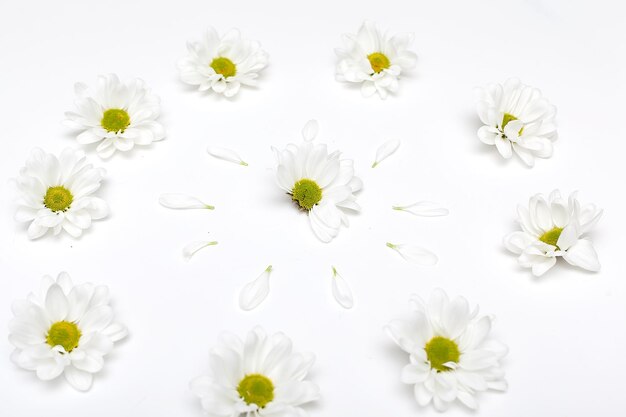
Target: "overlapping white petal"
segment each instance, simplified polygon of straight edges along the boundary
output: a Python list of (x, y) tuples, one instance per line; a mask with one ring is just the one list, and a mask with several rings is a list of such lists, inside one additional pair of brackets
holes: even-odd
[[(56, 279), (47, 276), (42, 279), (40, 291), (29, 294), (26, 300), (18, 300), (13, 305), (14, 316), (9, 325), (10, 330), (9, 341), (16, 347), (11, 357), (15, 364), (25, 369), (34, 371), (41, 380), (52, 380), (63, 374), (68, 382), (77, 390), (86, 391), (91, 387), (94, 374), (100, 371), (105, 363), (103, 357), (111, 351), (114, 343), (126, 337), (128, 332), (125, 326), (114, 321), (113, 311), (109, 305), (109, 295), (107, 286), (95, 286), (89, 283), (74, 285), (67, 273), (61, 272)], [(72, 322), (81, 333), (76, 347), (67, 352), (63, 345), (52, 346), (46, 338), (53, 324), (59, 322)]]
[[(281, 333), (269, 335), (259, 326), (249, 332), (244, 342), (235, 335), (229, 333), (222, 335), (218, 345), (210, 351), (210, 370), (208, 375), (198, 377), (191, 381), (190, 389), (199, 398), (205, 411), (214, 417), (263, 416), (307, 416), (302, 406), (319, 398), (319, 390), (316, 384), (305, 379), (314, 361), (314, 355), (293, 352), (291, 339)], [(240, 394), (238, 387), (245, 377), (251, 375), (259, 375), (269, 380), (273, 386), (272, 393), (273, 399), (262, 407), (252, 402), (248, 402)]]
[(522, 84), (518, 79), (509, 79), (503, 84), (492, 84), (475, 90), (478, 116), (484, 125), (478, 131), (478, 137), (485, 144), (495, 146), (502, 157), (509, 159), (515, 152), (527, 166), (533, 166), (536, 158), (548, 158), (552, 156), (553, 150), (553, 143), (557, 138), (557, 131), (555, 122), (556, 108), (546, 100), (538, 89)]
[[(122, 83), (116, 74), (100, 75), (93, 89), (79, 82), (75, 85), (76, 101), (76, 112), (65, 112), (67, 126), (81, 130), (76, 139), (79, 143), (85, 145), (97, 143), (96, 152), (103, 158), (109, 158), (117, 151), (129, 151), (137, 145), (144, 146), (165, 138), (165, 131), (158, 119), (160, 112), (160, 100), (158, 96), (154, 95), (141, 79), (133, 79)], [(105, 112), (112, 109), (124, 111), (129, 119), (128, 124), (120, 130), (108, 130), (104, 121)]]
[(255, 279), (244, 286), (241, 291), (239, 297), (239, 302), (240, 308), (247, 311), (252, 310), (262, 303), (266, 299), (269, 294), (270, 286), (269, 280), (272, 269), (271, 265), (266, 268), (264, 272)]
[[(377, 94), (384, 99), (391, 93), (397, 92), (400, 75), (415, 66), (417, 59), (416, 54), (408, 49), (413, 40), (413, 34), (399, 34), (389, 37), (378, 30), (373, 22), (365, 21), (356, 34), (345, 34), (343, 38), (344, 48), (337, 48), (335, 51), (339, 59), (336, 68), (336, 79), (341, 82), (360, 83), (363, 96), (367, 97)], [(372, 61), (371, 56), (377, 56), (378, 60)]]
[[(26, 222), (30, 224), (27, 232), (30, 239), (36, 239), (45, 235), (50, 229), (55, 236), (63, 231), (76, 238), (81, 236), (84, 230), (89, 228), (93, 220), (98, 220), (107, 217), (110, 209), (105, 201), (93, 195), (100, 187), (106, 171), (101, 168), (94, 168), (92, 164), (88, 163), (83, 152), (67, 148), (58, 157), (37, 148), (32, 151), (25, 165), (20, 171), (19, 177), (15, 181), (18, 193), (17, 208), (15, 219), (19, 222)], [(61, 210), (46, 206), (45, 199), (49, 189), (56, 187), (62, 187), (71, 194), (71, 204)]]
[[(221, 37), (214, 28), (209, 28), (202, 40), (187, 43), (188, 55), (179, 61), (178, 65), (182, 81), (191, 85), (198, 86), (199, 91), (212, 91), (230, 98), (239, 92), (241, 86), (256, 86), (259, 73), (268, 65), (269, 55), (261, 47), (259, 42), (243, 38), (238, 30), (232, 29)], [(227, 72), (218, 72), (211, 64), (218, 58), (225, 58), (234, 66), (234, 70)]]
[[(386, 332), (400, 348), (409, 354), (409, 364), (404, 367), (401, 373), (402, 382), (413, 385), (416, 400), (422, 407), (431, 404), (439, 411), (444, 411), (457, 400), (471, 409), (477, 409), (479, 393), (489, 390), (504, 391), (508, 388), (500, 362), (507, 353), (507, 347), (488, 337), (493, 323), (490, 316), (478, 317), (478, 308), (470, 310), (469, 304), (465, 298), (460, 297), (450, 300), (444, 291), (436, 289), (426, 304), (417, 295), (411, 298), (412, 311), (410, 318), (391, 321), (385, 328)], [(451, 361), (441, 365), (441, 370), (435, 367), (427, 350), (427, 344), (436, 338), (444, 338), (454, 343), (459, 352), (458, 361)]]
[(504, 246), (510, 251), (518, 255), (519, 264), (524, 267), (531, 268), (534, 275), (539, 276), (543, 275), (555, 265), (558, 257), (561, 257), (570, 264), (590, 271), (599, 271), (600, 265), (597, 254), (591, 242), (586, 235), (598, 221), (602, 214), (602, 210), (592, 204), (581, 207), (575, 192), (571, 194), (567, 200), (562, 197), (559, 190), (555, 190), (548, 196), (538, 194), (530, 198), (528, 206), (518, 206), (518, 220), (522, 230), (510, 233), (504, 239)]

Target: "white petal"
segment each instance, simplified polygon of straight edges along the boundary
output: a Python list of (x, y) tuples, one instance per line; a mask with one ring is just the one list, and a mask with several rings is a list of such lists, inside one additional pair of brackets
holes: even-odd
[(244, 286), (240, 293), (239, 300), (240, 308), (247, 311), (254, 309), (268, 296), (270, 288), (269, 280), (272, 269), (271, 265), (266, 268), (264, 272), (255, 279)]
[(183, 256), (188, 262), (194, 254), (200, 250), (208, 246), (216, 245), (219, 242), (213, 241), (194, 241), (187, 245), (183, 249)]
[(353, 295), (350, 287), (346, 280), (337, 272), (335, 267), (332, 267), (333, 272), (332, 283), (332, 292), (335, 299), (341, 306), (347, 309), (352, 308), (354, 304)]
[(591, 271), (600, 271), (600, 265), (597, 254), (590, 241), (586, 239), (580, 239), (566, 251), (563, 254), (563, 259), (572, 265)]
[(67, 299), (61, 287), (57, 284), (53, 284), (49, 289), (45, 297), (45, 304), (46, 310), (51, 321), (55, 322), (64, 320), (68, 314), (69, 308), (68, 304)]
[(83, 371), (78, 369), (73, 366), (69, 366), (65, 368), (64, 374), (68, 382), (76, 389), (80, 391), (86, 391), (91, 388), (93, 379), (93, 375), (87, 371)]
[(242, 159), (235, 151), (229, 149), (218, 147), (212, 146), (207, 147), (207, 152), (213, 157), (244, 166), (248, 166), (248, 164), (244, 161)]
[(387, 243), (388, 247), (396, 251), (406, 260), (415, 263), (419, 265), (427, 265), (429, 266), (437, 264), (438, 260), (437, 256), (433, 253), (426, 249), (416, 246), (405, 244), (399, 244)]
[(396, 152), (400, 145), (400, 141), (396, 139), (390, 140), (385, 143), (379, 147), (376, 154), (376, 158), (373, 164), (372, 163), (372, 168), (376, 167), (378, 164)]
[(305, 125), (302, 131), (302, 135), (305, 141), (309, 142), (314, 140), (318, 133), (319, 127), (318, 122), (315, 120), (309, 120)]
[(446, 216), (449, 214), (449, 210), (443, 207), (436, 203), (432, 202), (425, 201), (421, 201), (405, 206), (393, 206), (392, 208), (395, 210), (408, 212), (417, 216), (430, 217)]
[(182, 194), (172, 193), (170, 194), (162, 194), (159, 198), (159, 202), (162, 206), (173, 209), (208, 209), (212, 210), (214, 207), (205, 203), (194, 197), (188, 195)]
[(506, 249), (516, 254), (520, 254), (537, 239), (525, 232), (521, 231), (517, 231), (509, 234), (504, 238), (504, 245)]

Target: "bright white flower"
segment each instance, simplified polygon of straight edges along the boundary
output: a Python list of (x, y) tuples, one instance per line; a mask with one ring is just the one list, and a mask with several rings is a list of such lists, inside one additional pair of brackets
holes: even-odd
[(339, 48), (335, 50), (339, 58), (336, 70), (336, 79), (342, 82), (361, 83), (361, 91), (364, 97), (368, 97), (378, 93), (381, 98), (386, 98), (388, 94), (397, 91), (399, 78), (402, 72), (415, 67), (417, 57), (415, 53), (407, 49), (413, 41), (413, 34), (399, 34), (389, 38), (388, 36), (379, 32), (374, 23), (367, 21), (362, 25), (357, 34), (347, 34), (343, 35), (344, 49)]
[(522, 84), (518, 79), (509, 79), (503, 85), (497, 84), (492, 84), (485, 87), (476, 89), (477, 111), (480, 118), (484, 125), (478, 131), (478, 138), (487, 145), (495, 145), (500, 154), (507, 159), (511, 157), (514, 151), (528, 166), (534, 166), (534, 157), (547, 158), (552, 157), (553, 149), (553, 143), (557, 138), (557, 133), (555, 121), (556, 108), (547, 101), (538, 89)]
[(258, 42), (242, 38), (238, 30), (234, 29), (228, 32), (224, 36), (220, 37), (214, 28), (209, 28), (201, 41), (187, 43), (188, 55), (184, 58), (178, 64), (182, 81), (191, 85), (197, 85), (199, 91), (212, 90), (227, 97), (231, 97), (238, 93), (241, 85), (256, 86), (258, 73), (267, 66), (269, 57), (267, 53), (263, 50)]
[(555, 190), (546, 198), (543, 194), (538, 194), (530, 198), (528, 208), (518, 205), (518, 218), (522, 231), (512, 232), (504, 238), (504, 245), (508, 250), (519, 255), (518, 261), (521, 266), (531, 268), (534, 276), (541, 276), (555, 265), (557, 257), (561, 257), (570, 264), (591, 271), (598, 271), (600, 267), (597, 255), (590, 240), (582, 237), (593, 228), (600, 218), (603, 211), (593, 204), (589, 204), (581, 208), (576, 192), (572, 193), (567, 201), (561, 197), (559, 190)]
[(340, 152), (328, 153), (326, 145), (322, 144), (316, 145), (312, 143), (317, 133), (317, 122), (309, 121), (303, 130), (304, 141), (301, 145), (290, 144), (282, 151), (275, 150), (278, 165), (277, 170), (277, 178), (279, 186), (284, 189), (301, 210), (307, 212), (312, 230), (317, 237), (324, 242), (329, 242), (336, 237), (342, 224), (348, 226), (349, 222), (345, 210), (360, 211), (354, 194), (362, 188), (362, 181), (354, 175), (353, 160), (340, 159)]
[(78, 390), (85, 391), (91, 387), (94, 373), (99, 372), (103, 367), (104, 361), (103, 357), (112, 350), (113, 344), (128, 335), (126, 327), (114, 321), (113, 311), (109, 304), (109, 292), (107, 286), (95, 286), (89, 283), (74, 285), (67, 273), (61, 272), (55, 281), (51, 276), (44, 276), (39, 293), (30, 293), (26, 300), (15, 301), (11, 307), (15, 316), (9, 324), (10, 331), (9, 340), (16, 348), (11, 356), (12, 362), (25, 369), (35, 371), (40, 380), (52, 380), (63, 374), (69, 383)]
[(470, 311), (467, 300), (461, 296), (450, 301), (444, 291), (437, 289), (432, 294), (428, 303), (424, 303), (418, 296), (411, 297), (412, 316), (408, 319), (392, 321), (385, 329), (390, 336), (400, 348), (409, 354), (409, 364), (402, 369), (401, 378), (403, 383), (414, 385), (414, 394), (418, 403), (423, 407), (432, 402), (437, 410), (444, 411), (457, 399), (469, 408), (474, 409), (478, 408), (477, 393), (490, 389), (504, 391), (508, 388), (500, 362), (507, 352), (507, 346), (488, 338), (494, 318), (487, 316), (478, 317), (478, 307)]
[(239, 300), (240, 308), (247, 311), (254, 309), (263, 302), (269, 293), (270, 287), (269, 280), (272, 269), (272, 265), (269, 265), (262, 274), (255, 279), (244, 286), (240, 293)]
[(124, 83), (114, 74), (99, 76), (95, 88), (90, 89), (84, 84), (78, 82), (75, 86), (77, 112), (65, 112), (67, 126), (83, 130), (77, 137), (78, 142), (84, 145), (98, 143), (96, 150), (101, 158), (110, 158), (117, 151), (130, 151), (136, 145), (149, 145), (153, 142), (162, 140), (165, 136), (164, 127), (157, 121), (160, 111), (160, 99), (152, 93), (142, 80), (134, 79)]
[(267, 335), (263, 329), (257, 327), (248, 333), (247, 339), (243, 343), (237, 336), (229, 333), (222, 336), (219, 345), (210, 351), (210, 375), (196, 378), (190, 383), (191, 391), (201, 399), (202, 406), (210, 417), (231, 417), (244, 416), (248, 417), (271, 416), (280, 417), (309, 415), (300, 405), (319, 399), (319, 389), (314, 383), (304, 380), (314, 361), (314, 355), (308, 354), (293, 353), (291, 340), (282, 333)]
[(430, 251), (424, 248), (418, 246), (407, 244), (396, 244), (388, 242), (387, 241), (386, 246), (394, 250), (407, 261), (420, 265), (430, 266), (438, 264), (438, 257)]
[(83, 231), (91, 226), (92, 220), (102, 219), (108, 215), (109, 209), (105, 201), (92, 195), (99, 189), (105, 173), (104, 169), (94, 167), (86, 162), (84, 152), (66, 148), (58, 158), (54, 155), (46, 153), (37, 147), (32, 152), (24, 167), (20, 171), (20, 175), (15, 181), (19, 195), (15, 219), (20, 222), (29, 222), (28, 235), (30, 239), (40, 238), (51, 228), (55, 235), (64, 230), (73, 237), (79, 237)]
[(332, 292), (335, 299), (343, 308), (350, 309), (354, 306), (354, 300), (353, 296), (352, 291), (347, 281), (339, 274), (334, 266), (332, 268), (333, 275), (332, 278)]

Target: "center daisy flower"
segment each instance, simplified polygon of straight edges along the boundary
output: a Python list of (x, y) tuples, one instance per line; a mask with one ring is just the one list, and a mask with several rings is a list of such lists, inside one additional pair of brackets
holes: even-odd
[(77, 137), (77, 141), (83, 145), (97, 143), (96, 152), (104, 159), (110, 157), (117, 151), (129, 151), (136, 145), (148, 145), (165, 137), (164, 127), (157, 121), (160, 111), (160, 101), (140, 79), (136, 79), (123, 83), (113, 74), (99, 76), (95, 88), (91, 89), (83, 83), (77, 83), (75, 87), (77, 112), (65, 112), (66, 124), (70, 127), (83, 130)]
[(492, 324), (492, 318), (488, 316), (478, 317), (478, 308), (470, 310), (467, 300), (461, 296), (450, 301), (444, 291), (438, 289), (433, 292), (428, 303), (424, 303), (419, 297), (415, 296), (410, 300), (413, 310), (411, 319), (393, 321), (385, 327), (387, 332), (400, 348), (409, 354), (409, 363), (402, 371), (401, 378), (403, 383), (415, 385), (415, 398), (422, 407), (432, 402), (437, 411), (444, 411), (457, 399), (469, 408), (474, 409), (478, 408), (477, 393), (488, 389), (504, 391), (508, 388), (499, 362), (507, 353), (507, 347), (488, 337)]
[(504, 238), (504, 245), (510, 251), (519, 255), (518, 261), (521, 266), (532, 269), (532, 273), (536, 276), (541, 276), (554, 266), (558, 257), (562, 257), (569, 264), (591, 271), (598, 271), (600, 267), (597, 255), (591, 241), (584, 237), (595, 225), (602, 215), (602, 210), (591, 204), (581, 207), (577, 197), (577, 193), (572, 193), (566, 202), (559, 190), (554, 190), (548, 197), (538, 194), (530, 198), (528, 207), (518, 206), (519, 221), (522, 231), (512, 232)]
[(339, 59), (336, 70), (337, 81), (357, 83), (362, 83), (361, 91), (364, 96), (368, 97), (376, 93), (382, 98), (386, 98), (388, 94), (396, 91), (398, 87), (398, 80), (401, 73), (415, 66), (417, 58), (415, 54), (407, 49), (413, 41), (413, 34), (399, 34), (389, 38), (379, 32), (373, 22), (365, 21), (356, 35), (350, 34), (344, 35), (345, 49), (335, 49)]
[(227, 97), (231, 97), (238, 93), (241, 85), (256, 86), (259, 72), (268, 65), (268, 54), (261, 47), (259, 43), (242, 38), (238, 30), (232, 30), (220, 37), (214, 28), (209, 28), (204, 38), (200, 41), (187, 43), (188, 56), (179, 61), (179, 68), (182, 81), (188, 84), (197, 85), (199, 91), (212, 90)]
[(302, 405), (319, 398), (319, 388), (313, 383), (305, 380), (307, 374), (314, 361), (313, 355), (293, 353), (291, 340), (281, 333), (268, 336), (262, 328), (258, 327), (250, 331), (244, 343), (236, 335), (228, 334), (223, 335), (218, 346), (211, 351), (210, 358), (211, 374), (194, 379), (190, 385), (192, 390), (201, 400), (203, 408), (213, 416), (218, 417), (281, 415), (305, 415)]
[(298, 208), (308, 214), (310, 225), (315, 235), (324, 242), (329, 242), (336, 237), (342, 224), (348, 226), (347, 214), (343, 210), (360, 211), (354, 194), (362, 188), (362, 183), (360, 179), (354, 176), (353, 160), (340, 159), (340, 153), (336, 152), (329, 154), (326, 145), (320, 144), (316, 145), (312, 143), (317, 134), (318, 126), (316, 121), (309, 121), (303, 130), (304, 142), (300, 145), (290, 144), (282, 151), (275, 150), (277, 161), (277, 178), (279, 186), (286, 191)]
[(552, 155), (553, 149), (552, 143), (557, 137), (555, 120), (556, 108), (544, 98), (539, 90), (523, 84), (518, 79), (509, 79), (503, 85), (497, 84), (492, 84), (484, 88), (476, 88), (478, 114), (484, 125), (478, 131), (478, 138), (487, 145), (495, 145), (499, 153), (505, 158), (510, 158), (514, 152), (529, 166), (533, 166), (535, 157), (548, 158)]
[(113, 321), (114, 315), (110, 306), (107, 287), (88, 284), (74, 285), (66, 272), (59, 274), (56, 280), (48, 276), (43, 277), (40, 293), (31, 293), (26, 300), (16, 301), (13, 305), (14, 319), (9, 323), (10, 331), (9, 340), (16, 348), (11, 357), (14, 363), (25, 369), (36, 371), (37, 376), (43, 380), (52, 380), (63, 374), (73, 387), (82, 391), (88, 390), (92, 385), (93, 375), (102, 369), (104, 362), (103, 357), (112, 350), (114, 342), (119, 341), (128, 334), (124, 326)]
[(69, 148), (64, 150), (58, 158), (39, 149), (35, 149), (20, 172), (20, 176), (15, 181), (19, 192), (18, 205), (15, 217), (18, 222), (29, 222), (28, 235), (30, 239), (40, 238), (51, 228), (56, 235), (64, 230), (73, 237), (79, 237), (85, 229), (90, 227), (92, 220), (101, 219), (108, 215), (109, 209), (105, 201), (92, 195), (98, 190), (105, 173), (104, 169), (98, 169), (87, 163), (84, 153)]

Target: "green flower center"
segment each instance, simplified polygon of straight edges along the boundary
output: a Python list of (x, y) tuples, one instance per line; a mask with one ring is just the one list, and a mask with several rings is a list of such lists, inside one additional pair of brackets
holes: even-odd
[(77, 347), (81, 336), (81, 332), (76, 324), (68, 321), (60, 321), (52, 324), (46, 336), (46, 342), (52, 347), (60, 345), (64, 348), (66, 352), (70, 352)]
[(213, 70), (218, 74), (220, 74), (225, 77), (230, 77), (235, 76), (237, 71), (236, 66), (230, 59), (223, 57), (214, 58), (210, 65)]
[(457, 344), (453, 340), (439, 336), (435, 336), (426, 344), (425, 349), (431, 368), (435, 369), (440, 372), (446, 372), (452, 370), (443, 364), (450, 362), (458, 363), (460, 356), (460, 352)]
[(379, 52), (375, 52), (368, 55), (367, 57), (370, 63), (372, 70), (376, 73), (380, 73), (384, 69), (390, 68), (390, 61), (387, 56)]
[(109, 132), (123, 132), (130, 124), (130, 117), (126, 110), (113, 108), (105, 111), (101, 120), (101, 126)]
[(292, 200), (297, 202), (302, 209), (309, 210), (322, 199), (322, 190), (317, 183), (309, 179), (301, 179), (295, 183), (292, 193)]
[[(508, 113), (504, 113), (504, 114), (501, 126), (501, 129), (503, 132), (506, 126), (509, 122), (514, 120), (518, 120), (518, 118), (517, 117), (513, 115)], [(523, 126), (519, 131), (517, 134), (522, 135), (524, 128)]]
[(73, 201), (73, 196), (70, 191), (66, 188), (62, 186), (56, 186), (54, 187), (50, 187), (48, 188), (44, 197), (44, 205), (53, 212), (66, 211), (70, 206)]
[(539, 240), (547, 244), (554, 246), (558, 249), (557, 243), (561, 234), (563, 230), (563, 228), (555, 227), (554, 228), (542, 234), (539, 238)]
[(257, 374), (251, 374), (245, 376), (240, 382), (237, 388), (237, 391), (242, 399), (249, 405), (252, 404), (256, 404), (259, 408), (263, 408), (274, 399), (274, 386), (271, 380), (263, 375)]

